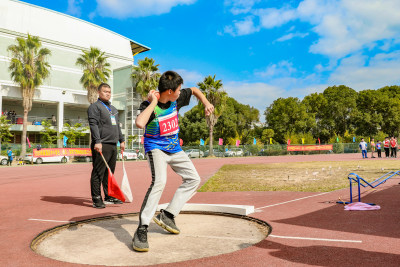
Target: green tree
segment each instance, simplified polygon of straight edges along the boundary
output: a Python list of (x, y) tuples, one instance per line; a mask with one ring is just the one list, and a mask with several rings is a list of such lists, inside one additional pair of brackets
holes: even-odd
[(377, 94), (379, 97), (379, 104), (376, 112), (382, 116), (381, 130), (391, 136), (398, 136), (400, 133), (400, 86), (386, 86), (377, 90)]
[(0, 116), (0, 152), (1, 150), (1, 145), (10, 141), (10, 138), (14, 136), (12, 134), (10, 131), (10, 127), (9, 120), (7, 120), (6, 116)]
[(266, 110), (264, 114), (266, 116), (266, 120), (268, 127), (274, 130), (275, 135), (274, 139), (281, 143), (286, 143), (285, 135), (289, 134), (290, 135), (294, 133), (305, 133), (311, 130), (315, 125), (315, 120), (313, 116), (306, 111), (306, 107), (298, 98), (292, 97), (286, 98), (279, 98), (272, 103)]
[(324, 110), (323, 121), (323, 125), (330, 130), (329, 128), (332, 127), (331, 132), (332, 136), (338, 135), (343, 136), (347, 130), (352, 133), (351, 117), (352, 118), (356, 109), (357, 92), (351, 88), (343, 85), (338, 86), (334, 86), (330, 87), (324, 90), (323, 94), (326, 100), (326, 107)]
[(306, 111), (311, 117), (315, 119), (314, 127), (311, 128), (311, 133), (315, 139), (321, 138), (319, 139), (326, 142), (331, 136), (333, 128), (333, 124), (329, 124), (326, 120), (324, 120), (326, 112), (327, 105), (327, 101), (322, 93), (312, 93), (312, 94), (305, 96), (302, 102), (306, 106)]
[(7, 50), (11, 53), (11, 59), (9, 69), (13, 82), (19, 85), (22, 91), (23, 121), (23, 126), (21, 148), (21, 158), (25, 157), (26, 151), (27, 123), (28, 114), (32, 107), (33, 96), (36, 88), (43, 84), (44, 80), (50, 75), (50, 65), (46, 59), (51, 55), (51, 51), (46, 48), (42, 48), (42, 44), (39, 37), (28, 35), (26, 39), (21, 37), (16, 38), (17, 44), (8, 46)]
[(88, 127), (81, 127), (83, 126), (79, 123), (74, 124), (76, 125), (71, 126), (70, 124), (66, 123), (64, 125), (65, 130), (60, 133), (60, 139), (64, 139), (63, 138), (65, 135), (68, 139), (67, 140), (67, 144), (74, 145), (77, 139), (81, 137), (85, 136), (85, 131), (88, 130)]
[(98, 97), (97, 89), (100, 84), (107, 81), (110, 76), (111, 71), (110, 69), (110, 65), (107, 61), (107, 57), (105, 56), (105, 52), (103, 52), (99, 49), (94, 47), (90, 47), (90, 50), (82, 50), (83, 54), (76, 60), (76, 64), (82, 68), (83, 72), (80, 82), (88, 92), (87, 96), (89, 103), (93, 103), (97, 101)]
[(375, 90), (364, 90), (359, 92), (358, 91), (358, 96), (356, 101), (357, 105), (357, 109), (352, 115), (352, 123), (354, 126), (356, 135), (367, 136), (373, 136), (377, 134), (383, 122), (382, 115), (377, 112), (381, 107), (383, 99), (382, 98), (382, 94)]
[(201, 106), (197, 105), (190, 110), (186, 112), (183, 116), (179, 118), (179, 125), (180, 129), (179, 136), (184, 142), (185, 145), (192, 145), (199, 144), (199, 139), (207, 139), (205, 138), (209, 133), (206, 121), (201, 111)]
[(265, 144), (269, 144), (270, 142), (270, 138), (273, 138), (275, 133), (273, 129), (267, 129), (269, 128), (262, 130), (262, 134), (261, 141)]
[(138, 61), (138, 66), (133, 66), (132, 73), (132, 77), (134, 85), (136, 88), (136, 92), (141, 95), (144, 100), (146, 98), (150, 90), (156, 90), (158, 86), (159, 79), (161, 75), (158, 71), (159, 64), (155, 65), (154, 66), (155, 60), (151, 58), (145, 57), (145, 59)]
[(42, 123), (43, 129), (40, 133), (42, 137), (41, 139), (43, 144), (50, 145), (54, 144), (54, 143), (57, 139), (57, 132), (52, 125), (51, 121), (49, 120), (43, 120)]
[[(210, 103), (214, 106), (214, 113), (213, 113), (206, 117), (206, 122), (209, 129), (209, 143), (210, 147), (209, 151), (209, 155), (213, 155), (213, 135), (214, 127), (217, 122), (219, 117), (221, 116), (224, 111), (226, 106), (227, 94), (223, 89), (223, 85), (221, 80), (216, 80), (215, 74), (213, 77), (209, 75), (209, 76), (205, 77), (203, 81), (198, 83), (199, 88), (206, 97)], [(200, 101), (198, 104), (202, 109), (202, 114), (204, 114), (204, 109), (203, 105)]]
[(226, 106), (224, 111), (218, 120), (215, 126), (214, 131), (214, 135), (226, 140), (240, 136), (242, 144), (248, 143), (252, 143), (253, 137), (257, 137), (253, 130), (254, 124), (259, 121), (259, 111), (255, 108), (240, 103), (233, 98), (228, 97), (226, 102)]

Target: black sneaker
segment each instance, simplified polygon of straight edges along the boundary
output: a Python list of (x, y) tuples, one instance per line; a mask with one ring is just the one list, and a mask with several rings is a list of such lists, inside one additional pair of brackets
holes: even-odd
[(104, 203), (101, 198), (97, 199), (93, 199), (93, 207), (96, 208), (101, 209), (106, 207)]
[(142, 252), (147, 252), (149, 249), (149, 247), (147, 239), (147, 233), (148, 231), (146, 226), (139, 226), (136, 231), (132, 242), (133, 243), (132, 246), (135, 251)]
[(154, 222), (155, 222), (160, 226), (169, 232), (175, 234), (179, 234), (180, 232), (179, 228), (176, 225), (172, 214), (169, 213), (167, 216), (167, 213), (163, 210), (161, 210), (160, 214), (153, 218)]
[(122, 204), (124, 203), (120, 200), (116, 198), (112, 197), (107, 197), (104, 199), (104, 203), (107, 204)]

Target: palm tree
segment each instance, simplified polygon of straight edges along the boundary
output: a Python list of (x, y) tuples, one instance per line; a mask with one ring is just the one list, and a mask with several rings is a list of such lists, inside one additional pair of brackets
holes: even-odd
[[(203, 82), (198, 83), (199, 88), (206, 97), (211, 104), (214, 105), (214, 113), (206, 117), (206, 122), (209, 129), (209, 144), (210, 146), (209, 151), (209, 155), (213, 155), (213, 133), (214, 127), (217, 122), (219, 117), (221, 116), (225, 109), (228, 96), (226, 92), (222, 89), (223, 85), (221, 80), (215, 80), (215, 74), (213, 77), (209, 75), (209, 76), (204, 78)], [(198, 105), (202, 106), (202, 102), (199, 102)], [(204, 113), (204, 108), (202, 110)]]
[(24, 110), (23, 119), (23, 127), (21, 147), (21, 158), (25, 157), (26, 151), (27, 123), (28, 114), (32, 107), (33, 96), (36, 88), (43, 84), (44, 80), (50, 75), (50, 65), (47, 60), (47, 57), (51, 55), (51, 51), (47, 48), (43, 48), (39, 37), (28, 35), (27, 39), (20, 37), (16, 38), (17, 44), (8, 46), (7, 50), (11, 53), (12, 57), (9, 67), (9, 71), (11, 72), (11, 77), (14, 82), (19, 85), (22, 91), (23, 102), (22, 105)]
[(89, 103), (91, 104), (97, 101), (98, 97), (97, 87), (102, 83), (107, 81), (110, 76), (111, 70), (108, 68), (111, 66), (107, 61), (107, 57), (105, 56), (105, 52), (101, 52), (101, 50), (94, 47), (90, 47), (90, 51), (82, 50), (83, 54), (76, 60), (76, 65), (80, 66), (83, 70), (83, 74), (80, 80), (81, 84), (87, 89), (88, 93), (87, 95)]
[(136, 88), (136, 92), (141, 95), (143, 99), (147, 99), (146, 98), (150, 90), (156, 90), (158, 86), (158, 82), (161, 75), (158, 71), (159, 64), (155, 65), (154, 66), (155, 60), (147, 57), (143, 60), (138, 60), (138, 66), (134, 66), (132, 70), (132, 76), (134, 84)]

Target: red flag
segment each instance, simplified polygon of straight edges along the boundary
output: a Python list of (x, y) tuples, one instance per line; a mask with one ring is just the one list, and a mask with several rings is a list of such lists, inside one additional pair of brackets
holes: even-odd
[(182, 147), (183, 143), (183, 140), (181, 138), (180, 140), (180, 144)]
[(102, 153), (100, 151), (100, 154), (108, 170), (108, 195), (112, 197), (116, 198), (122, 201), (123, 202), (125, 202), (125, 197), (118, 184), (105, 159)]
[(29, 148), (31, 147), (31, 145), (28, 137), (27, 136), (27, 140)]
[(319, 146), (321, 142), (320, 143), (320, 138), (318, 138)]
[(292, 140), (288, 139), (287, 144), (288, 145), (290, 145), (291, 141)]
[(116, 198), (122, 201), (123, 202), (125, 202), (125, 197), (118, 184), (116, 181), (116, 180), (110, 169), (108, 167), (108, 195), (112, 197)]

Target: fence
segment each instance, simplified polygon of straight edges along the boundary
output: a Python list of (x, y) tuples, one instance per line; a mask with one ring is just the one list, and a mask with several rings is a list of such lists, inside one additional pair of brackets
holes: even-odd
[[(329, 154), (334, 153), (338, 154), (343, 153), (357, 153), (361, 152), (358, 143), (335, 143), (332, 150), (312, 151), (287, 151), (287, 145), (278, 144), (266, 145), (240, 145), (239, 147), (232, 145), (213, 146), (214, 156), (219, 157), (242, 156), (267, 156), (290, 155), (300, 155), (323, 154)], [(196, 155), (200, 154), (201, 157), (205, 157), (209, 156), (209, 146), (208, 145), (204, 146), (184, 146), (182, 147), (184, 151), (195, 150), (192, 154)], [(200, 150), (201, 152), (196, 151)]]
[[(276, 144), (268, 145), (240, 145), (239, 147), (232, 145), (223, 145), (221, 146), (217, 145), (213, 146), (214, 157), (227, 157), (250, 156), (267, 156), (290, 155), (300, 155), (323, 154), (329, 154), (334, 153), (338, 154), (343, 153), (359, 153), (361, 152), (357, 143), (335, 143), (332, 150), (318, 151), (287, 151), (287, 145)], [(204, 146), (182, 146), (182, 149), (193, 157), (205, 157), (209, 156), (209, 145)], [(11, 147), (15, 154), (19, 155), (21, 148), (21, 144), (2, 144), (1, 149), (1, 154), (5, 156), (7, 148)], [(37, 144), (31, 143), (31, 148), (27, 148), (27, 153), (32, 152), (32, 148), (36, 148)], [(58, 145), (47, 145), (41, 144), (42, 148), (54, 148)], [(77, 145), (67, 147), (89, 147), (84, 145), (79, 146)], [(140, 151), (144, 154), (143, 146), (141, 146)]]

